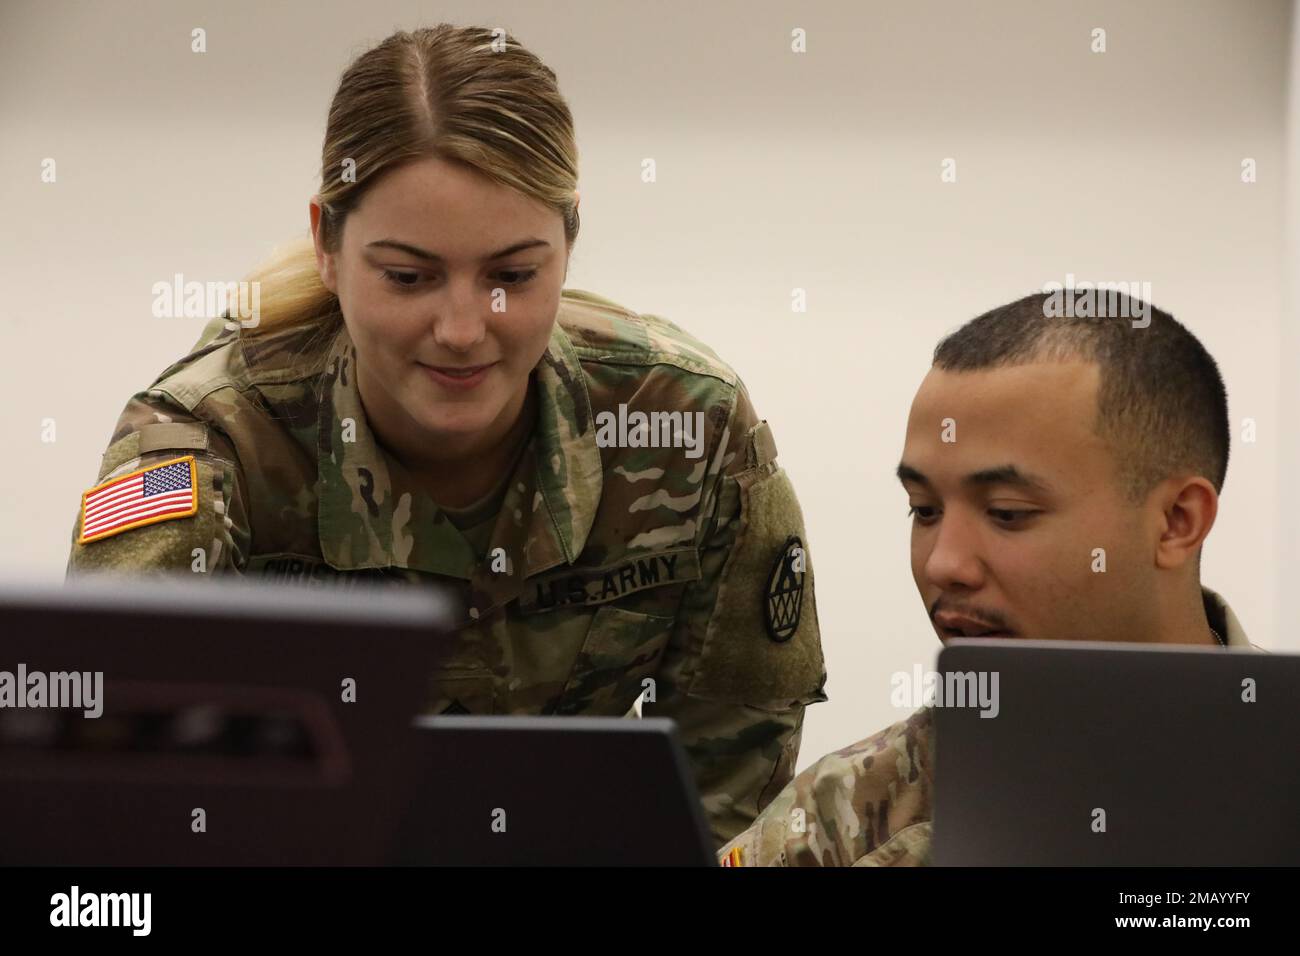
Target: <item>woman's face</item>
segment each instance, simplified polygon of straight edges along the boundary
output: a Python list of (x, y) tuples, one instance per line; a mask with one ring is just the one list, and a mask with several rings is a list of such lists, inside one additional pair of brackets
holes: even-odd
[(508, 433), (523, 406), (531, 372), (547, 349), (568, 264), (562, 217), (556, 211), (457, 163), (434, 158), (414, 161), (387, 174), (370, 189), (346, 221), (338, 254), (323, 253), (319, 241), (319, 207), (314, 197), (311, 214), (323, 283), (339, 297), (343, 317), (357, 351), (358, 383), (367, 415), (382, 441), (414, 458), (442, 459), (484, 451)]

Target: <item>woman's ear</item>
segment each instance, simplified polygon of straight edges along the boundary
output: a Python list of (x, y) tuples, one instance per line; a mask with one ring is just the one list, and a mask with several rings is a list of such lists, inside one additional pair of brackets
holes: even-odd
[(329, 291), (337, 295), (337, 281), (333, 256), (324, 250), (320, 234), (320, 225), (322, 212), (319, 193), (312, 197), (309, 203), (309, 216), (318, 269), (322, 282)]

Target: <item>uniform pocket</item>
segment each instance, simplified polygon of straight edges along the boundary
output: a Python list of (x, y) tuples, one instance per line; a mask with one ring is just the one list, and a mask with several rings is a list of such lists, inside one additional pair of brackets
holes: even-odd
[(674, 618), (630, 611), (613, 604), (604, 604), (593, 616), (590, 628), (554, 712), (561, 715), (624, 716), (646, 688), (643, 681), (654, 676), (658, 670), (674, 624)]
[(787, 475), (780, 468), (766, 472), (759, 470), (737, 476), (740, 512), (718, 581), (716, 602), (709, 617), (703, 649), (687, 692), (692, 695), (780, 712), (826, 699), (823, 689), (826, 675), (813, 589), (814, 578), (802, 513)]

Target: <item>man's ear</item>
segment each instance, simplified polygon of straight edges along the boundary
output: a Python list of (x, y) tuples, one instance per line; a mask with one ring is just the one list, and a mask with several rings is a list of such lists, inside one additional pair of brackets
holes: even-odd
[(335, 257), (324, 249), (320, 233), (320, 226), (322, 215), (320, 196), (316, 193), (309, 202), (309, 218), (318, 269), (322, 282), (329, 291), (337, 295), (337, 281), (335, 261)]
[(1161, 483), (1153, 493), (1162, 510), (1163, 521), (1155, 555), (1157, 568), (1173, 569), (1195, 561), (1202, 544), (1212, 528), (1217, 516), (1218, 495), (1211, 483), (1203, 477), (1195, 476), (1168, 480)]

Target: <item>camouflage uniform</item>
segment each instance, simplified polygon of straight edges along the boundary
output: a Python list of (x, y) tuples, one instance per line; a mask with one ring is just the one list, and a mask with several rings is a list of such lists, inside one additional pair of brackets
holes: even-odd
[[(718, 851), (723, 866), (923, 866), (929, 863), (932, 811), (933, 761), (933, 707), (923, 707), (907, 718), (858, 743), (826, 755), (804, 771), (762, 812), (753, 825)], [(1201, 588), (1209, 622), (1230, 647), (1252, 648), (1231, 608), (1213, 590)]]
[[(84, 504), (75, 523), (68, 574), (93, 570), (230, 573), (303, 586), (344, 585), (362, 578), (449, 584), (462, 600), (459, 624), (430, 683), (427, 713), (626, 715), (649, 685), (642, 713), (675, 719), (718, 843), (738, 834), (793, 777), (806, 704), (827, 700), (810, 560), (781, 562), (794, 536), (806, 542), (801, 512), (766, 423), (758, 419), (740, 379), (711, 350), (663, 318), (638, 315), (591, 293), (566, 290), (547, 352), (535, 371), (536, 426), (503, 492), (500, 507), (477, 548), (378, 444), (366, 421), (355, 382), (355, 349), (337, 311), (315, 328), (247, 330), (218, 318), (209, 324), (192, 351), (128, 401), (100, 467), (98, 485), (180, 458), (198, 479), (196, 511), (104, 536), (81, 542)], [(693, 461), (682, 447), (597, 447), (596, 415), (622, 406), (631, 412), (704, 412), (703, 453)], [(799, 584), (785, 589), (787, 627), (773, 631), (768, 593), (777, 577)]]

